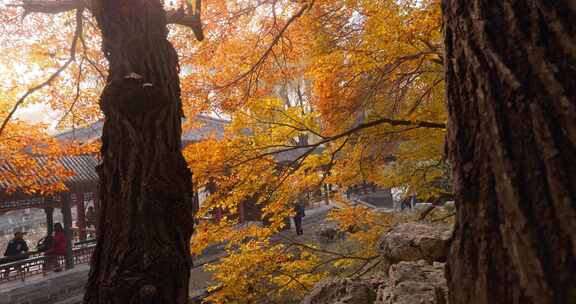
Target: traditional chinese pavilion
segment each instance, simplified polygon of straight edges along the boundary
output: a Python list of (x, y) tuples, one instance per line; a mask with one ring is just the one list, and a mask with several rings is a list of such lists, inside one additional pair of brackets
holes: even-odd
[[(96, 155), (64, 156), (57, 161), (67, 170), (75, 174), (64, 182), (68, 191), (51, 196), (33, 195), (20, 192), (8, 194), (5, 190), (8, 186), (4, 181), (0, 181), (0, 215), (10, 211), (31, 208), (45, 209), (48, 234), (52, 234), (53, 220), (53, 213), (55, 209), (60, 209), (63, 216), (63, 222), (65, 230), (69, 236), (70, 248), (71, 248), (73, 234), (81, 241), (86, 240), (87, 234), (86, 207), (91, 206), (98, 212), (99, 204), (97, 197), (98, 177), (95, 169), (99, 162)], [(195, 119), (195, 125), (188, 129), (184, 130), (182, 137), (183, 145), (185, 145), (202, 140), (211, 136), (222, 138), (227, 121), (199, 114)], [(61, 133), (55, 136), (59, 141), (76, 141), (84, 144), (99, 140), (102, 132), (103, 124), (102, 120), (82, 128), (79, 128)], [(72, 227), (72, 208), (76, 208), (76, 227)], [(67, 259), (67, 266), (73, 267), (71, 254)], [(37, 157), (38, 162), (42, 163), (42, 157)]]

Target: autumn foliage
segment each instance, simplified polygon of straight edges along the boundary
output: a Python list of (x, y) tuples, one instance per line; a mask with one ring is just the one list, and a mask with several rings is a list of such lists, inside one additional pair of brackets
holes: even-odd
[[(224, 139), (197, 143), (184, 150), (198, 186), (216, 180), (216, 191), (201, 208), (200, 215), (205, 216), (218, 209), (228, 210), (229, 218), (216, 224), (202, 223), (193, 240), (193, 248), (199, 253), (204, 245), (226, 242), (229, 255), (220, 264), (210, 267), (220, 283), (210, 299), (216, 302), (226, 302), (233, 298), (253, 301), (273, 295), (280, 298), (287, 293), (297, 295), (331, 272), (332, 266), (347, 274), (353, 273), (368, 261), (378, 237), (393, 220), (379, 218), (370, 211), (353, 209), (335, 214), (333, 219), (344, 227), (362, 227), (349, 237), (363, 250), (352, 251), (345, 257), (318, 252), (311, 247), (270, 243), (276, 233), (284, 227), (286, 217), (292, 215), (292, 205), (300, 193), (317, 190), (323, 182), (344, 187), (364, 181), (372, 181), (380, 186), (402, 188), (406, 196), (415, 193), (422, 199), (431, 200), (450, 194), (448, 168), (443, 157), (446, 116), (444, 98), (439, 2), (435, 1), (316, 1), (312, 3), (255, 3), (215, 10), (221, 19), (223, 10), (229, 12), (228, 22), (223, 28), (207, 21), (207, 35), (212, 38), (198, 46), (198, 51), (190, 63), (198, 73), (190, 75), (192, 89), (204, 96), (204, 105), (220, 112), (230, 118), (231, 124)], [(266, 227), (238, 226), (235, 221), (239, 206), (248, 202), (255, 204), (271, 222)], [(241, 279), (245, 275), (259, 280)]]
[[(223, 138), (214, 137), (185, 147), (184, 154), (193, 173), (195, 190), (203, 190), (211, 183), (213, 191), (196, 214), (197, 218), (211, 218), (219, 209), (225, 216), (219, 221), (201, 221), (190, 245), (196, 255), (213, 244), (223, 244), (228, 255), (218, 264), (207, 266), (218, 282), (209, 298), (216, 303), (233, 302), (253, 302), (266, 297), (280, 301), (288, 296), (299, 298), (317, 282), (337, 269), (346, 274), (360, 273), (373, 262), (374, 252), (364, 248), (374, 248), (377, 238), (394, 220), (365, 209), (344, 209), (331, 215), (342, 231), (357, 227), (348, 239), (358, 248), (347, 252), (277, 239), (278, 232), (285, 228), (285, 219), (293, 215), (293, 202), (303, 193), (316, 191), (324, 184), (336, 185), (341, 189), (368, 180), (381, 187), (401, 189), (406, 196), (414, 194), (427, 201), (450, 195), (448, 167), (443, 156), (446, 116), (444, 97), (443, 58), (439, 1), (396, 0), (238, 1), (203, 1), (202, 16), (205, 40), (197, 43), (189, 29), (173, 25), (170, 37), (180, 55), (184, 128), (199, 127), (192, 118), (198, 113), (217, 115), (230, 121)], [(102, 118), (98, 106), (98, 94), (105, 85), (106, 64), (100, 52), (99, 33), (88, 10), (76, 15), (68, 12), (55, 15), (31, 14), (22, 19), (22, 7), (0, 4), (1, 31), (0, 78), (0, 120), (7, 122), (0, 134), (0, 164), (18, 168), (14, 172), (0, 177), (10, 183), (12, 189), (46, 192), (63, 190), (63, 182), (70, 173), (53, 166), (44, 166), (29, 179), (26, 170), (35, 166), (33, 155), (45, 155), (52, 159), (67, 153), (84, 153), (88, 147), (64, 147), (50, 136), (47, 125), (34, 124), (10, 115), (11, 111), (42, 105), (58, 115), (58, 121), (50, 126), (51, 132), (85, 125)], [(240, 205), (256, 209), (265, 223), (238, 224)], [(57, 182), (47, 185), (36, 181), (51, 175)], [(27, 92), (48, 80), (46, 85), (27, 96)]]

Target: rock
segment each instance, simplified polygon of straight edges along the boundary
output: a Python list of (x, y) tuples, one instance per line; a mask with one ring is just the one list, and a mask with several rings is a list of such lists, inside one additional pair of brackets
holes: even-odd
[(432, 266), (425, 263), (407, 262), (401, 262), (391, 266), (389, 272), (389, 280), (384, 284), (380, 286), (375, 304), (447, 304), (447, 287), (444, 272), (444, 263), (434, 263)]
[(454, 212), (456, 207), (455, 206), (455, 202), (453, 201), (446, 201), (442, 207), (448, 212)]
[(446, 259), (451, 233), (450, 225), (442, 224), (403, 223), (396, 226), (384, 234), (380, 242), (379, 249), (383, 256), (391, 265), (403, 261), (413, 261), (424, 260), (430, 262), (438, 261), (443, 263)]
[(430, 203), (418, 203), (414, 205), (414, 209), (417, 211), (422, 212), (428, 209), (434, 205)]
[(444, 274), (444, 263), (427, 264), (424, 260), (417, 262), (401, 262), (390, 267), (388, 274), (380, 273), (370, 278), (354, 279), (330, 279), (317, 284), (311, 293), (303, 300), (300, 304), (447, 304), (447, 286)]
[(325, 224), (320, 227), (316, 232), (316, 237), (319, 242), (323, 244), (329, 243), (340, 239), (344, 239), (345, 237), (345, 232), (341, 231), (334, 225), (327, 225)]
[(300, 303), (303, 304), (372, 304), (376, 302), (378, 288), (383, 282), (382, 280), (366, 279), (355, 279), (343, 278), (341, 279), (330, 279), (317, 284), (310, 294)]
[(446, 224), (403, 223), (395, 226), (382, 236), (379, 248), (383, 258), (387, 264), (385, 272), (376, 274), (370, 278), (348, 278), (330, 279), (316, 285), (312, 292), (300, 304), (447, 304), (447, 290), (443, 263), (446, 259), (451, 231), (450, 226)]

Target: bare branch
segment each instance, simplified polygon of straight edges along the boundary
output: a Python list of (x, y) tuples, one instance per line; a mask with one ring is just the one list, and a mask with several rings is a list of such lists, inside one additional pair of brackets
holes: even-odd
[(358, 278), (362, 277), (364, 275), (377, 266), (383, 262), (383, 258), (378, 258), (375, 263), (366, 268), (367, 265), (373, 261), (370, 260), (364, 261), (364, 263), (355, 271), (349, 275), (349, 277)]
[(188, 7), (188, 12), (186, 12), (182, 9), (172, 10), (166, 12), (167, 20), (169, 24), (174, 24), (186, 26), (192, 29), (198, 41), (202, 41), (204, 38), (202, 27), (200, 13), (201, 15), (201, 0), (196, 0), (196, 6), (194, 11), (191, 7)]
[[(75, 96), (73, 100), (73, 101), (68, 109), (65, 114), (64, 114), (56, 125), (59, 126), (63, 123), (66, 117), (71, 113), (73, 114), (73, 111), (76, 104), (80, 98), (81, 92), (81, 86), (83, 67), (83, 63), (86, 57), (83, 57), (83, 58), (80, 62), (78, 69), (78, 74), (76, 80), (76, 89)], [(74, 120), (74, 115), (73, 117), (72, 125), (73, 129), (75, 127)]]
[[(442, 123), (422, 121), (397, 120), (393, 119), (383, 118), (360, 124), (357, 126), (339, 134), (328, 137), (323, 137), (323, 140), (317, 142), (312, 144), (302, 145), (271, 145), (262, 148), (268, 148), (283, 147), (283, 149), (279, 149), (267, 152), (251, 157), (245, 159), (231, 166), (234, 167), (259, 159), (269, 156), (300, 149), (307, 148), (309, 149), (301, 156), (307, 156), (320, 146), (336, 140), (350, 136), (362, 130), (374, 127), (383, 124), (388, 124), (394, 126), (407, 126), (412, 127), (402, 131), (406, 131), (419, 128), (442, 129), (446, 129), (446, 124)], [(300, 157), (295, 161), (299, 161)]]
[(347, 255), (342, 253), (325, 249), (316, 248), (306, 244), (296, 241), (292, 238), (286, 237), (279, 235), (278, 238), (282, 240), (291, 245), (300, 247), (306, 249), (310, 251), (321, 253), (346, 259), (354, 260), (371, 261), (381, 256), (378, 255), (367, 257)]

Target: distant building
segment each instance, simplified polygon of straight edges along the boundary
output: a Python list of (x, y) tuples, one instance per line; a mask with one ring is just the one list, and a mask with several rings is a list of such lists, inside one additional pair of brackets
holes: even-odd
[[(229, 121), (204, 115), (196, 115), (194, 118), (194, 125), (191, 127), (183, 130), (182, 135), (182, 140), (183, 146), (206, 139), (214, 135), (218, 139), (223, 138), (225, 129), (229, 122)], [(61, 141), (77, 141), (84, 144), (90, 143), (100, 139), (102, 132), (104, 121), (100, 120), (87, 126), (66, 131), (54, 136)]]

